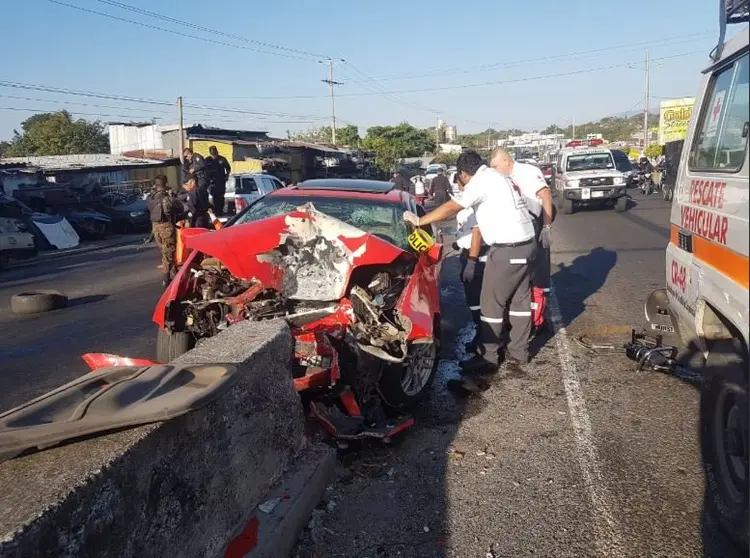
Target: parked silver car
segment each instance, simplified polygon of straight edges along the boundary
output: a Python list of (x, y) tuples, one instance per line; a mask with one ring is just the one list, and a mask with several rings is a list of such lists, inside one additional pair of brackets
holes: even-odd
[(282, 188), (283, 184), (275, 177), (271, 175), (262, 173), (238, 173), (229, 175), (226, 187), (225, 202), (225, 214), (231, 214), (238, 213), (258, 199), (275, 190)]

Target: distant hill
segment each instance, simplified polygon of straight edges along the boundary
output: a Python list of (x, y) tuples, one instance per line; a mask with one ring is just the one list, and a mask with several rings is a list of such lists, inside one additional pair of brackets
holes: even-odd
[[(580, 138), (585, 138), (587, 134), (600, 133), (606, 141), (612, 142), (617, 141), (630, 141), (634, 134), (642, 132), (643, 124), (643, 113), (635, 113), (629, 116), (615, 116), (605, 117), (595, 122), (576, 124), (575, 129), (575, 137)], [(477, 134), (459, 135), (458, 142), (467, 147), (484, 148), (488, 145), (488, 134), (494, 140), (507, 138), (512, 135), (518, 135), (522, 133), (537, 132), (544, 134), (561, 133), (567, 138), (573, 138), (573, 129), (572, 125), (564, 127), (553, 124), (542, 130), (497, 130), (489, 129)], [(659, 126), (659, 113), (649, 113), (649, 127)]]

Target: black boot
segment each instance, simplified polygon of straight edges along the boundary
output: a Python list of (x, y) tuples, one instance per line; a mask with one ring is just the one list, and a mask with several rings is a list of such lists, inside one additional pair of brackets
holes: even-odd
[(477, 354), (467, 361), (460, 364), (460, 374), (465, 375), (493, 374), (498, 372), (500, 362), (487, 360), (484, 356)]

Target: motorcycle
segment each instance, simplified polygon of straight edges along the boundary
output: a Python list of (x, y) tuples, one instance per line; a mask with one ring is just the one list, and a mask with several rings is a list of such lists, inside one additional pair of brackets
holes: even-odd
[(640, 190), (644, 195), (648, 196), (653, 192), (654, 188), (654, 183), (652, 177), (652, 172), (638, 171), (637, 179), (637, 183)]

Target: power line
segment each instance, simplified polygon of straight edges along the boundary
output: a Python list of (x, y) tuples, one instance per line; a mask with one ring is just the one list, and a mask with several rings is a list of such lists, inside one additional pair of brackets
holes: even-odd
[[(70, 114), (101, 117), (122, 118), (124, 119), (131, 118), (131, 116), (108, 114), (96, 113), (92, 113), (73, 111), (67, 111), (71, 113)], [(0, 110), (18, 111), (22, 111), (38, 113), (48, 113), (51, 112), (47, 109), (36, 109), (17, 107), (10, 107), (0, 106)], [(162, 119), (160, 118), (154, 118), (157, 119)]]
[(490, 71), (497, 69), (538, 62), (547, 62), (553, 60), (559, 60), (584, 55), (599, 54), (616, 50), (646, 46), (672, 45), (699, 42), (695, 39), (672, 42), (676, 39), (685, 39), (689, 37), (697, 37), (706, 38), (713, 37), (715, 33), (702, 32), (665, 38), (655, 42), (649, 41), (617, 45), (613, 46), (542, 57), (465, 67), (429, 71), (422, 74), (403, 74), (371, 78), (372, 81), (389, 81), (404, 80), (428, 77), (437, 77), (443, 75), (451, 75)]
[[(3, 87), (52, 93), (63, 95), (78, 96), (93, 98), (159, 106), (163, 106), (172, 108), (175, 104), (169, 101), (119, 95), (115, 95), (83, 90), (75, 90), (46, 85), (30, 84), (7, 81), (0, 81), (0, 87)], [(228, 107), (218, 107), (207, 105), (185, 105), (186, 108), (191, 108), (218, 112), (222, 112), (247, 115), (283, 117), (294, 118), (304, 118), (312, 116), (310, 115), (296, 115), (284, 113), (261, 111), (253, 111)], [(316, 115), (312, 118), (318, 118)]]
[[(339, 97), (355, 97), (399, 94), (457, 90), (530, 81), (592, 73), (613, 69), (626, 67), (631, 69), (643, 65), (642, 61), (603, 66), (592, 68), (554, 73), (548, 74), (503, 80), (489, 81), (478, 83), (461, 84), (449, 86), (395, 90), (382, 90), (366, 92), (340, 94)], [(223, 100), (290, 100), (323, 98), (325, 96), (315, 95), (297, 95), (295, 96), (275, 96), (241, 97), (223, 98)], [(703, 51), (691, 51), (654, 59), (651, 61), (672, 59), (702, 52)]]
[[(304, 56), (320, 60), (324, 60), (329, 57), (307, 51), (286, 47), (263, 41), (259, 41), (194, 24), (162, 14), (142, 9), (123, 3), (112, 0), (97, 0), (98, 2), (136, 13), (201, 31), (250, 44), (260, 45), (259, 46)], [(264, 51), (260, 51), (269, 54), (274, 54)]]
[(96, 15), (120, 22), (128, 23), (153, 30), (164, 32), (183, 37), (222, 46), (247, 50), (272, 55), (301, 60), (305, 60), (309, 61), (311, 59), (280, 52), (272, 52), (249, 46), (239, 45), (186, 33), (133, 20), (78, 6), (57, 0), (47, 0), (48, 2), (76, 10), (87, 13)]

